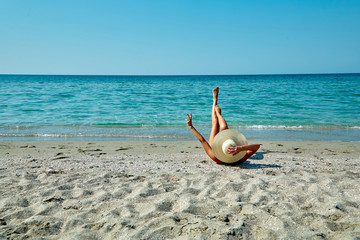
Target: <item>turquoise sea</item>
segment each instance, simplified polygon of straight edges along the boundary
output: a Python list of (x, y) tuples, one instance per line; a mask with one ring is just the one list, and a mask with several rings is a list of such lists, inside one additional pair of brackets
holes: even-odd
[(184, 120), (187, 113), (192, 113), (194, 126), (207, 138), (210, 132), (211, 124), (212, 88), (220, 86), (219, 104), (230, 127), (241, 131), (251, 140), (317, 140), (360, 141), (360, 74), (329, 74), (327, 75), (245, 75), (223, 76), (96, 76), (34, 75), (0, 75), (0, 140), (91, 140), (137, 140), (155, 139), (160, 140), (195, 139), (187, 128)]

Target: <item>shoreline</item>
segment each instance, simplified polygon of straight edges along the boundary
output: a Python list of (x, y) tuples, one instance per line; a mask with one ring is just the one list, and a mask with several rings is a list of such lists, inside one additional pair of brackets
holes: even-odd
[[(30, 131), (18, 132), (13, 130), (9, 132), (0, 129), (0, 142), (17, 141), (141, 141), (189, 141), (194, 140), (194, 137), (187, 127), (140, 127), (138, 128), (91, 128), (77, 132), (75, 129), (60, 128), (53, 132), (48, 129), (44, 130), (35, 129)], [(316, 129), (254, 129), (244, 129), (233, 127), (231, 128), (241, 132), (247, 137), (249, 141), (331, 141), (354, 142), (360, 142), (360, 129), (356, 128)], [(197, 130), (207, 139), (211, 128), (200, 126)]]
[(262, 145), (259, 151), (245, 163), (233, 166), (217, 164), (208, 158), (197, 140), (184, 141), (0, 141), (0, 182), (2, 186), (0, 204), (0, 237), (13, 239), (30, 238), (61, 239), (190, 239), (238, 239), (242, 237), (250, 239), (292, 239), (300, 237), (306, 239), (338, 238), (355, 239), (360, 236), (360, 197), (358, 193), (360, 182), (360, 142), (310, 141), (261, 141)]

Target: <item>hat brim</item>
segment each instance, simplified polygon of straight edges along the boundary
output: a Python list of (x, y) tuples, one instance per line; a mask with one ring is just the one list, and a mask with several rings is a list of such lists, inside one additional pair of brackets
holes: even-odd
[(240, 160), (246, 155), (246, 151), (242, 151), (235, 155), (235, 156), (227, 154), (224, 153), (222, 148), (223, 144), (226, 140), (231, 139), (238, 145), (236, 146), (246, 145), (248, 144), (247, 140), (245, 136), (239, 132), (233, 129), (226, 129), (217, 134), (214, 139), (212, 145), (212, 150), (217, 159), (225, 163), (232, 163), (236, 162)]

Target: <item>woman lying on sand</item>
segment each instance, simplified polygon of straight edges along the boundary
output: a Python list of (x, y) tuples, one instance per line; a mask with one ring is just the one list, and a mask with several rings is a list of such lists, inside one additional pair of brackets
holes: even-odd
[[(216, 87), (213, 91), (213, 96), (212, 119), (212, 129), (210, 134), (209, 143), (205, 140), (203, 136), (196, 130), (192, 124), (192, 114), (187, 114), (188, 118), (185, 118), (188, 126), (197, 139), (200, 141), (205, 150), (207, 154), (211, 159), (217, 163), (225, 163), (216, 157), (213, 151), (213, 142), (216, 135), (220, 132), (219, 130), (223, 131), (228, 129), (228, 126), (225, 120), (221, 114), (221, 108), (217, 104), (218, 99), (219, 87)], [(259, 148), (260, 148), (260, 144), (248, 144), (244, 145), (230, 145), (227, 149), (227, 153), (235, 156), (241, 152), (247, 151), (243, 153), (244, 155), (242, 158), (236, 161), (237, 163), (246, 161), (249, 157), (256, 153)]]

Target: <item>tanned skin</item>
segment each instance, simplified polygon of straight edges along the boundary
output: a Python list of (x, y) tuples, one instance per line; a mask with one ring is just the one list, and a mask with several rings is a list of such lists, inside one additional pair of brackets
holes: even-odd
[[(221, 114), (221, 109), (218, 105), (218, 101), (219, 87), (213, 88), (213, 95), (212, 118), (212, 127), (210, 135), (209, 142), (207, 142), (203, 136), (196, 130), (192, 123), (192, 114), (187, 114), (187, 118), (185, 120), (189, 128), (197, 139), (200, 141), (205, 151), (210, 158), (217, 163), (224, 163), (216, 158), (212, 150), (211, 146), (214, 139), (217, 134), (221, 131), (228, 129), (228, 126), (225, 120)], [(247, 145), (237, 146), (231, 145), (227, 150), (229, 154), (235, 155), (242, 151), (247, 151), (246, 155), (240, 160), (237, 163), (246, 161), (247, 159), (257, 152), (260, 147), (260, 144), (251, 144)]]

